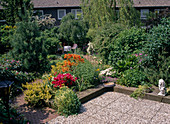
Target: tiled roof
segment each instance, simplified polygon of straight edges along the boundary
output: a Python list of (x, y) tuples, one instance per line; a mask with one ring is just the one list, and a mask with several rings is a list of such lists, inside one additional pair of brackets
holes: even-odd
[(34, 8), (41, 8), (44, 7), (42, 8), (51, 7), (79, 7), (81, 2), (81, 0), (32, 0), (32, 1), (34, 4)]
[[(34, 4), (34, 8), (46, 8), (61, 7), (79, 7), (81, 2), (81, 0), (32, 0), (32, 1)], [(134, 7), (170, 7), (170, 0), (133, 0), (134, 2)], [(0, 8), (1, 9), (2, 9), (1, 5)]]
[(133, 0), (134, 2), (134, 7), (170, 7), (170, 0)]

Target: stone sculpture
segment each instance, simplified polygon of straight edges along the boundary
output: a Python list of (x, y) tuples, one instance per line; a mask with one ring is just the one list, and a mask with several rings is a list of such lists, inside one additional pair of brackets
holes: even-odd
[(87, 51), (90, 56), (94, 51), (94, 44), (90, 42), (89, 41)]
[(165, 81), (162, 79), (160, 79), (159, 82), (159, 84), (158, 84), (160, 92), (159, 91), (158, 95), (163, 96), (167, 95), (166, 94)]

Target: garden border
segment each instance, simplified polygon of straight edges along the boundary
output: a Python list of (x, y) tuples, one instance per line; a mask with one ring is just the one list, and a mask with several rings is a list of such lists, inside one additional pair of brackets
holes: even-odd
[[(122, 93), (128, 95), (132, 94), (137, 88), (132, 87), (128, 87), (119, 85), (116, 84), (116, 86), (109, 88), (104, 87), (103, 85), (99, 85), (98, 87), (85, 90), (86, 91), (78, 92), (77, 94), (79, 98), (81, 103), (84, 103), (100, 95), (101, 95), (106, 92), (110, 91)], [(147, 99), (155, 101), (157, 101), (170, 104), (170, 95), (168, 96), (159, 96), (157, 95), (159, 91), (158, 88), (159, 87), (153, 87), (154, 89), (155, 90), (151, 93), (146, 93), (144, 97), (143, 98), (143, 99)]]

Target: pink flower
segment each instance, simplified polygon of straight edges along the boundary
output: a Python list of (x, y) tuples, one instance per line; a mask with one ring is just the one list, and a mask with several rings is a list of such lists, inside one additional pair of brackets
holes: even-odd
[(139, 56), (143, 55), (141, 54), (143, 53), (139, 53)]
[(144, 55), (147, 56), (147, 54)]
[(7, 67), (6, 70), (8, 69)]
[(135, 54), (136, 57), (138, 57), (138, 54)]

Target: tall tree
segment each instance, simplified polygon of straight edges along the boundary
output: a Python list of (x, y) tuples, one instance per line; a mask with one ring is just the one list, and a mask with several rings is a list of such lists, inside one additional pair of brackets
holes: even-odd
[(116, 0), (81, 0), (82, 2), (81, 6), (83, 11), (83, 18), (88, 22), (89, 22), (90, 27), (93, 28), (99, 27), (105, 25), (107, 21), (108, 22), (112, 22), (115, 21), (116, 17), (115, 9), (116, 5)]
[(32, 5), (31, 0), (0, 0), (0, 4), (3, 8), (3, 12), (5, 13), (5, 19), (7, 23), (7, 24), (11, 25), (15, 25), (16, 21), (19, 20), (17, 21), (22, 21), (22, 16), (26, 14), (27, 12), (27, 10), (31, 10), (33, 7), (33, 3)]
[(140, 14), (133, 6), (133, 0), (118, 0), (118, 4), (120, 5), (120, 21), (124, 24), (131, 26), (139, 26), (141, 22), (140, 18)]

